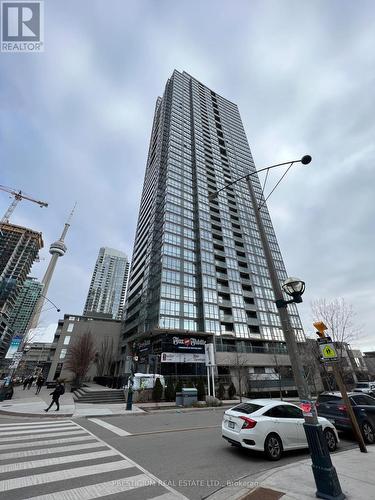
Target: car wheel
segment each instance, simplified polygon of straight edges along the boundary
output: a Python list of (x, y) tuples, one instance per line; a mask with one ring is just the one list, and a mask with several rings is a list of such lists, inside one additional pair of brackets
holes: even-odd
[(269, 434), (266, 438), (264, 446), (264, 451), (266, 456), (269, 460), (276, 461), (280, 459), (282, 455), (283, 448), (282, 446), (282, 442), (280, 438), (277, 434)]
[(362, 425), (362, 432), (364, 439), (367, 444), (374, 444), (375, 440), (375, 434), (373, 426), (368, 422), (364, 422)]
[(337, 443), (335, 434), (333, 430), (328, 428), (324, 431), (324, 435), (326, 439), (327, 445), (329, 452), (334, 452), (337, 448)]

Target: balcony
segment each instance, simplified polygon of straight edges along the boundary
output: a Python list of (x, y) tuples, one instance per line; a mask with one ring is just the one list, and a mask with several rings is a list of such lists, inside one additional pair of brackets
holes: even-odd
[(239, 345), (235, 346), (231, 345), (225, 345), (216, 344), (216, 352), (245, 353), (276, 354), (287, 355), (288, 353), (287, 348), (273, 347), (248, 346)]

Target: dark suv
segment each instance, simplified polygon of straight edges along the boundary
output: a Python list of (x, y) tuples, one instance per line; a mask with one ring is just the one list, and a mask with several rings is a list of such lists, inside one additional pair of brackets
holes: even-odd
[[(339, 392), (324, 392), (317, 397), (316, 405), (318, 415), (326, 418), (332, 422), (338, 430), (346, 431), (351, 430), (351, 425), (349, 417), (347, 413), (346, 407)], [(351, 392), (348, 395), (362, 433), (366, 442), (372, 445), (375, 441), (375, 398), (364, 394)]]

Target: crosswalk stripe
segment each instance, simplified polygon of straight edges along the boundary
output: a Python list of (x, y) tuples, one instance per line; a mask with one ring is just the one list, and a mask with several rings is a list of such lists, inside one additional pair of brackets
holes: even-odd
[(0, 424), (0, 428), (10, 426), (8, 425), (15, 426), (20, 426), (20, 427), (24, 426), (41, 425), (41, 424), (46, 425), (59, 425), (62, 423), (69, 422), (73, 422), (70, 420), (62, 420), (44, 421), (41, 419), (40, 421), (34, 422), (28, 422), (16, 423), (8, 424), (10, 423), (4, 424)]
[(19, 436), (3, 437), (3, 440), (9, 442), (19, 441), (28, 439), (33, 438), (31, 439), (36, 439), (48, 437), (66, 436), (71, 434), (73, 435), (80, 434), (84, 433), (84, 431), (77, 429), (79, 430), (68, 430), (46, 434), (45, 433), (41, 434), (37, 434), (29, 436)]
[[(76, 488), (34, 497), (29, 497), (29, 500), (88, 500), (96, 498), (100, 498), (118, 493), (120, 493), (134, 489), (143, 486), (143, 485), (148, 486), (155, 484), (155, 481), (151, 480), (146, 474), (141, 474), (129, 477), (119, 480), (114, 480), (83, 487)], [(176, 496), (172, 499), (176, 500)]]
[(99, 442), (92, 442), (90, 443), (82, 443), (74, 445), (56, 447), (32, 450), (24, 450), (16, 452), (6, 453), (0, 454), (0, 461), (9, 460), (20, 458), (26, 458), (32, 456), (45, 455), (57, 453), (62, 453), (82, 450), (95, 448), (99, 448), (105, 446)]
[(1, 432), (0, 430), (0, 438), (13, 435), (22, 435), (31, 434), (36, 432), (43, 433), (50, 433), (62, 430), (64, 430), (75, 429), (80, 428), (75, 425), (72, 425), (69, 424), (58, 427), (52, 428), (48, 427), (44, 427), (35, 429), (36, 428), (25, 430), (9, 431)]
[(90, 418), (88, 420), (100, 426), (105, 428), (110, 431), (120, 436), (127, 436), (132, 434), (120, 428), (102, 420), (95, 418)]
[(58, 481), (63, 481), (69, 479), (99, 474), (107, 472), (129, 468), (133, 468), (133, 464), (125, 460), (120, 460), (113, 462), (107, 462), (102, 464), (79, 467), (71, 469), (60, 470), (51, 472), (9, 479), (0, 481), (0, 490), (1, 492), (22, 488)]
[(19, 462), (10, 464), (0, 465), (0, 474), (3, 473), (18, 471), (41, 467), (45, 467), (54, 465), (78, 462), (87, 460), (91, 460), (113, 456), (118, 455), (113, 450), (107, 449), (109, 450), (97, 451), (89, 453), (78, 454), (44, 459), (32, 461)]
[[(136, 462), (117, 450), (112, 446), (104, 442), (104, 441), (97, 437), (90, 431), (86, 429), (79, 424), (76, 424), (86, 430), (86, 432), (104, 444), (105, 444), (110, 448), (114, 450), (134, 467), (137, 468), (145, 474), (151, 479), (158, 483), (161, 481), (159, 479)], [(167, 484), (162, 485), (173, 494), (175, 499), (188, 500), (185, 496), (181, 494)]]
[(3, 450), (19, 448), (28, 448), (42, 446), (48, 446), (56, 444), (62, 444), (81, 441), (86, 441), (95, 439), (93, 436), (85, 434), (87, 435), (76, 436), (65, 438), (56, 439), (40, 440), (30, 442), (16, 443), (11, 443), (3, 445), (0, 445), (0, 450)]
[(71, 422), (61, 422), (57, 425), (51, 426), (47, 424), (41, 423), (37, 425), (31, 426), (26, 425), (21, 427), (16, 427), (12, 426), (6, 427), (1, 427), (0, 430), (0, 434), (6, 431), (14, 431), (33, 430), (37, 430), (41, 428), (47, 428), (54, 429), (63, 426), (68, 426), (68, 425), (76, 427), (78, 426), (75, 423)]

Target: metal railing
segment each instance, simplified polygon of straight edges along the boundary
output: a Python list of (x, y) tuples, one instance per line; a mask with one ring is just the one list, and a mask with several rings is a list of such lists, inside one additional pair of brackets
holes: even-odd
[(224, 345), (216, 344), (216, 352), (240, 353), (250, 353), (273, 354), (279, 354), (288, 355), (288, 352), (286, 348), (265, 347), (253, 346), (242, 346), (240, 345), (236, 346), (228, 345)]

